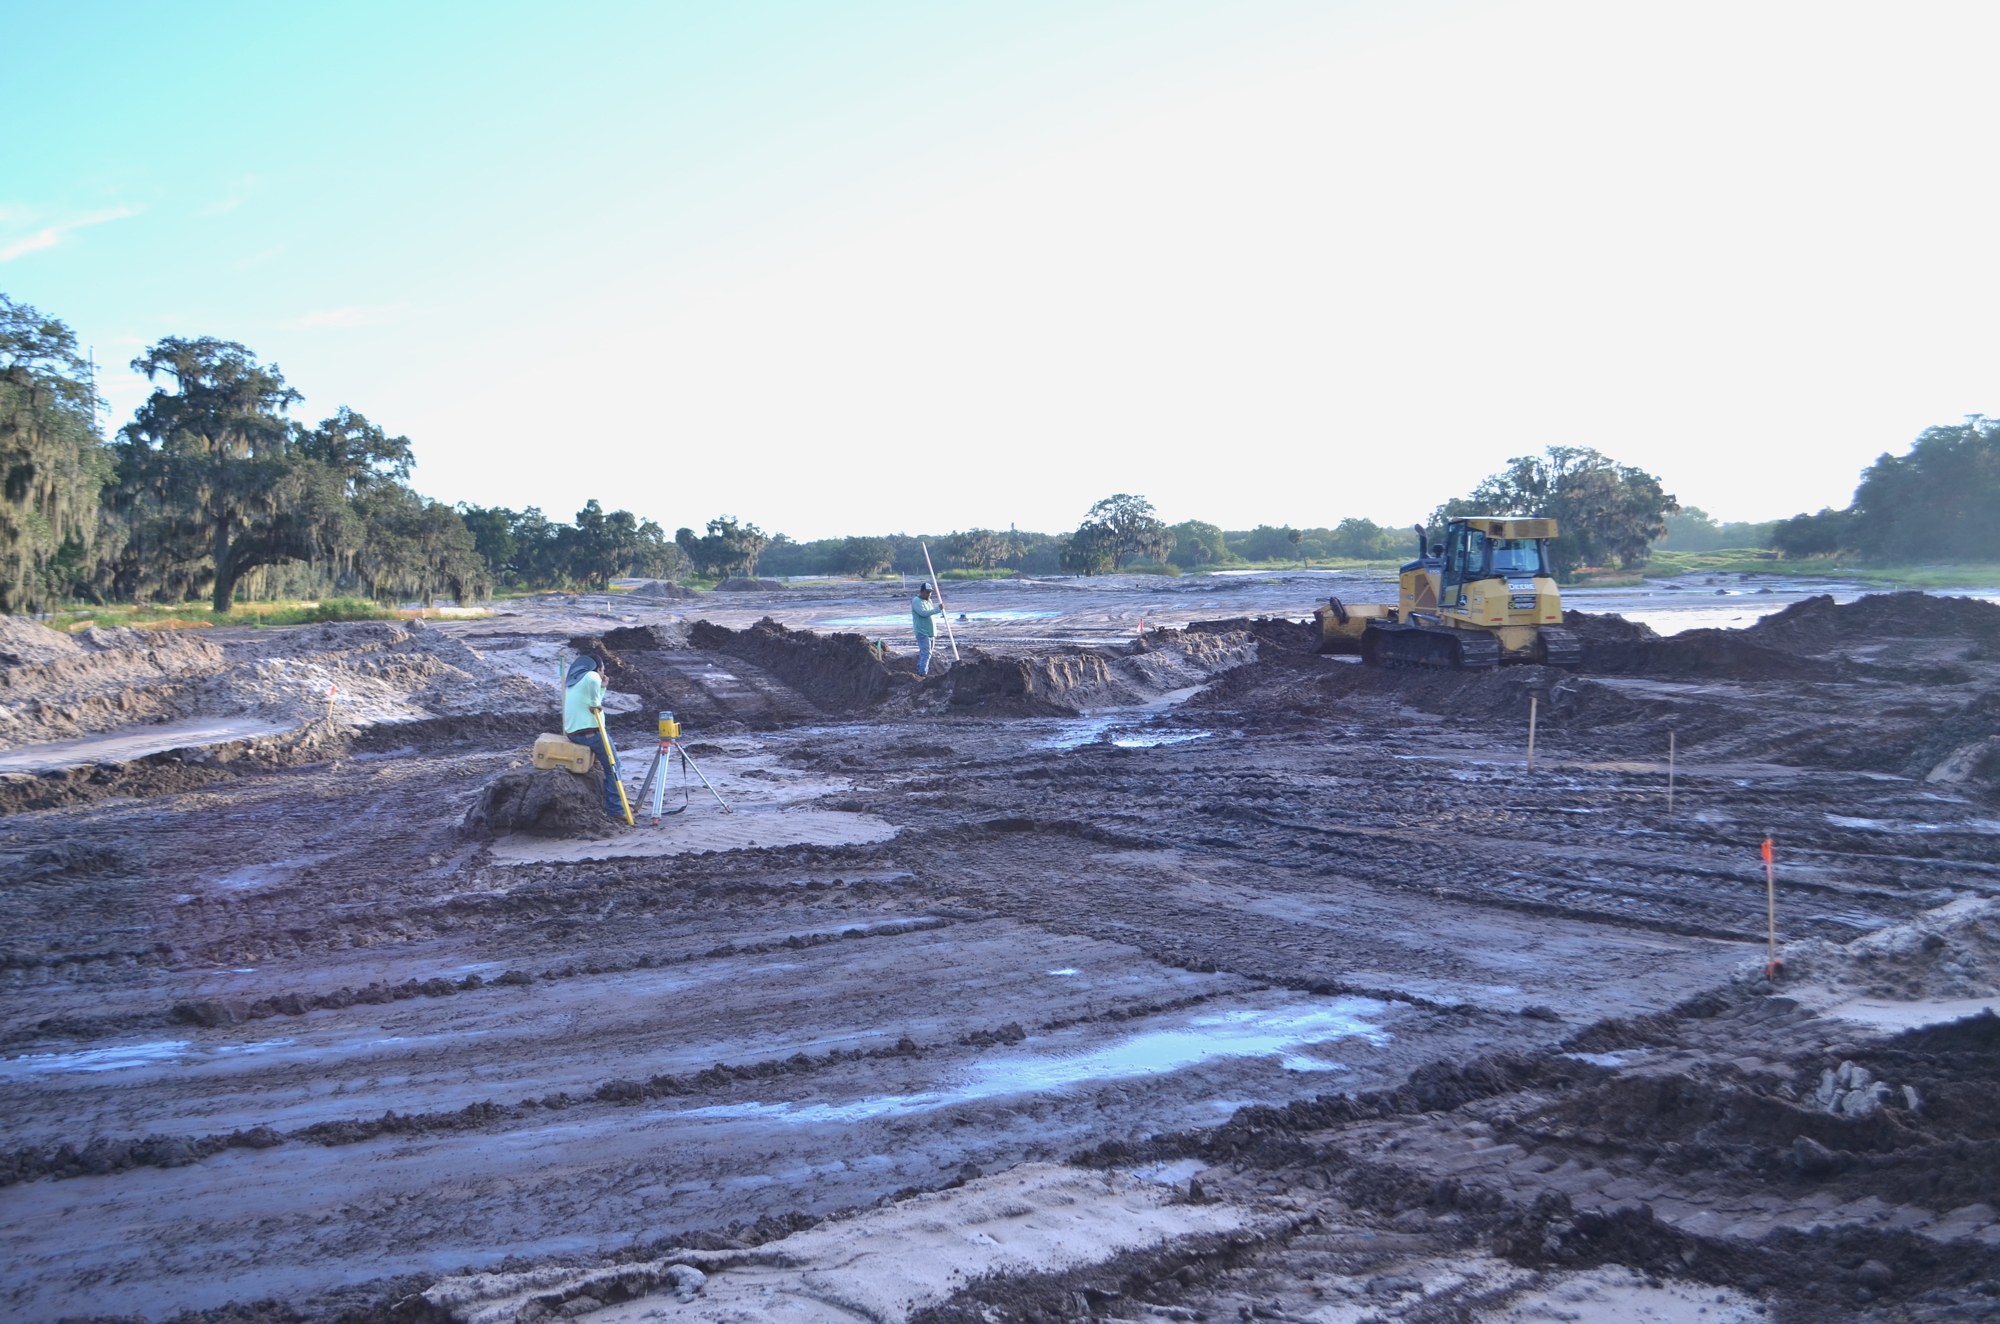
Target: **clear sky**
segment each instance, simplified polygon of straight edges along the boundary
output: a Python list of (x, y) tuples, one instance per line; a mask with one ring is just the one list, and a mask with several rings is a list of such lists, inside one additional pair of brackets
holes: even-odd
[(436, 497), (571, 513), (591, 495), (677, 527), (726, 512), (796, 537), (989, 526), (1065, 530), (1111, 491), (1146, 493), (1169, 520), (1320, 525), (1351, 514), (1407, 524), (1515, 455), (1549, 444), (1588, 444), (1660, 474), (1683, 501), (1737, 520), (1845, 504), (1860, 469), (1929, 425), (2000, 410), (1999, 104), (1991, 74), (2000, 4), (1593, 0), (729, 0), (725, 3), (47, 3), (0, 0), (10, 125), (0, 144), (0, 290), (67, 320), (97, 355), (118, 423), (146, 390), (123, 364), (163, 334), (235, 338), (284, 368), (312, 421), (347, 403), (416, 442), (419, 488)]

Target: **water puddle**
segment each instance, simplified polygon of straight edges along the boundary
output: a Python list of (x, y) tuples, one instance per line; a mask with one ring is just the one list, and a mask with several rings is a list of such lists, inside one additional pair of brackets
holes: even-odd
[(1566, 1058), (1605, 1068), (1620, 1069), (1650, 1055), (1652, 1050), (1642, 1047), (1602, 1053), (1585, 1053), (1575, 1052), (1562, 1054)]
[[(986, 610), (949, 614), (953, 624), (977, 624), (983, 622), (1010, 622), (1050, 619), (1062, 616), (1062, 612), (1050, 610)], [(813, 624), (815, 629), (826, 628), (871, 630), (887, 630), (908, 627), (912, 616), (907, 612), (892, 614), (819, 620)]]
[(242, 717), (196, 719), (123, 729), (74, 740), (41, 743), (0, 752), (0, 774), (52, 772), (87, 763), (123, 762), (166, 751), (263, 738), (288, 733), (297, 725)]
[(1948, 832), (1968, 833), (1984, 835), (2000, 833), (2000, 821), (1979, 819), (1941, 823), (1910, 821), (1892, 821), (1832, 814), (1825, 814), (1824, 818), (1830, 825), (1850, 829), (1896, 835)]
[(1132, 725), (1129, 717), (1106, 716), (1074, 719), (1058, 722), (1055, 734), (1034, 744), (1036, 748), (1066, 750), (1075, 749), (1102, 741), (1123, 748), (1147, 748), (1184, 743), (1214, 736), (1212, 731), (1146, 731)]
[(0, 1061), (0, 1080), (60, 1074), (109, 1072), (146, 1066), (177, 1063), (198, 1057), (222, 1058), (252, 1055), (292, 1044), (294, 1040), (287, 1038), (240, 1045), (226, 1045), (196, 1051), (189, 1040), (160, 1041), (67, 1053), (32, 1053)]
[(289, 883), (301, 870), (339, 858), (335, 853), (317, 853), (271, 862), (241, 866), (229, 873), (211, 880), (213, 886), (231, 890), (244, 891)]
[(1343, 998), (1273, 1009), (1244, 1009), (1195, 1017), (1179, 1027), (1143, 1033), (1099, 1047), (1066, 1052), (1053, 1042), (1037, 1051), (990, 1057), (972, 1063), (937, 1089), (910, 1095), (878, 1096), (840, 1104), (747, 1103), (691, 1109), (672, 1114), (684, 1118), (765, 1119), (795, 1124), (850, 1122), (925, 1112), (951, 1105), (1011, 1095), (1060, 1092), (1081, 1084), (1166, 1074), (1221, 1057), (1275, 1057), (1290, 1071), (1342, 1071), (1346, 1066), (1304, 1052), (1308, 1047), (1352, 1036), (1379, 1047), (1391, 1036), (1367, 1019), (1388, 1009), (1385, 1003), (1365, 998)]
[(1745, 629), (1764, 617), (1777, 612), (1792, 604), (1781, 601), (1768, 604), (1734, 605), (1724, 608), (1688, 608), (1657, 610), (1627, 610), (1620, 613), (1628, 620), (1646, 625), (1662, 636), (1669, 636), (1695, 629)]
[(1848, 914), (1818, 913), (1805, 916), (1809, 923), (1813, 921), (1830, 923), (1867, 932), (1872, 932), (1890, 926), (1895, 922), (1888, 918), (1863, 914)]
[(1182, 1159), (1171, 1162), (1161, 1162), (1134, 1170), (1132, 1175), (1147, 1183), (1168, 1186), (1184, 1185), (1188, 1179), (1197, 1175), (1209, 1166), (1205, 1161), (1198, 1159)]
[(1120, 748), (1146, 748), (1183, 743), (1211, 737), (1214, 733), (1204, 730), (1195, 731), (1161, 732), (1114, 737), (1110, 743)]
[(1066, 720), (1057, 724), (1056, 734), (1035, 744), (1039, 748), (1072, 749), (1096, 742), (1108, 732), (1117, 719), (1109, 717)]

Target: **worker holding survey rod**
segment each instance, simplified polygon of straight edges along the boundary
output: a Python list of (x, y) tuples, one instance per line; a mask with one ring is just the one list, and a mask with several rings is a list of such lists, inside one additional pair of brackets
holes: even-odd
[(927, 582), (921, 585), (918, 595), (911, 599), (912, 624), (917, 646), (917, 670), (920, 675), (927, 675), (936, 631), (935, 618), (942, 614), (944, 608), (936, 601), (932, 584)]
[(950, 621), (942, 602), (941, 588), (934, 588), (937, 575), (926, 544), (922, 544), (927, 568), (932, 582), (922, 584), (918, 597), (911, 600), (913, 628), (918, 644), (918, 671), (920, 675), (928, 675), (929, 660), (935, 637), (935, 617), (944, 616), (948, 641), (951, 646), (954, 662), (958, 661), (958, 652)]
[(579, 656), (568, 667), (564, 697), (564, 732), (571, 741), (588, 747), (595, 751), (605, 770), (604, 809), (609, 818), (629, 824), (632, 820), (625, 806), (623, 787), (617, 771), (616, 757), (602, 721), (602, 711), (606, 689), (597, 660), (589, 656)]

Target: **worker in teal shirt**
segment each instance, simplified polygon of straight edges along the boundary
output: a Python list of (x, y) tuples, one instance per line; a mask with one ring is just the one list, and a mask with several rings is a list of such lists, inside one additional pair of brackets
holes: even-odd
[(911, 599), (913, 626), (918, 652), (918, 671), (920, 675), (927, 675), (936, 630), (934, 618), (942, 614), (942, 607), (933, 602), (933, 587), (929, 582), (921, 585), (918, 596)]
[(569, 740), (593, 749), (605, 773), (603, 790), (605, 813), (622, 824), (625, 816), (618, 789), (614, 755), (599, 724), (606, 689), (596, 658), (581, 656), (572, 662), (568, 670), (564, 698), (564, 728)]

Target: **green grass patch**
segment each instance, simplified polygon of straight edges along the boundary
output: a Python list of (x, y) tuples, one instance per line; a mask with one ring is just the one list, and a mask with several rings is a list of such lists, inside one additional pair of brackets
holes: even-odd
[(1700, 552), (1680, 552), (1658, 549), (1653, 551), (1645, 569), (1648, 574), (1659, 576), (1689, 573), (1706, 573), (1823, 574), (1825, 563), (1817, 561), (1781, 561), (1773, 550), (1752, 549), (1722, 549)]
[(179, 604), (168, 606), (133, 606), (128, 604), (93, 608), (75, 608), (52, 617), (45, 623), (57, 630), (72, 632), (92, 626), (165, 629), (198, 628), (237, 622), (228, 617), (219, 617), (205, 605)]
[[(1819, 573), (1836, 574), (1843, 578), (1858, 579), (1909, 588), (2000, 588), (2000, 563), (1967, 562), (1953, 564), (1927, 565), (1854, 566), (1845, 564)], [(1839, 558), (1828, 558), (1829, 564)]]
[[(296, 623), (307, 624), (391, 619), (398, 615), (370, 601), (347, 598), (335, 598), (308, 605), (302, 604), (294, 610), (300, 615)], [(291, 619), (267, 620), (263, 624), (295, 624)], [(288, 617), (293, 613), (287, 612), (281, 614)]]
[(1125, 565), (1116, 573), (1152, 575), (1172, 577), (1180, 577), (1183, 572), (1180, 567), (1167, 563), (1138, 562)]
[(1793, 578), (1833, 578), (1909, 588), (1977, 588), (2000, 587), (2000, 562), (1964, 562), (1948, 564), (1864, 563), (1840, 555), (1780, 560), (1774, 551), (1755, 549), (1724, 549), (1697, 553), (1655, 550), (1646, 570), (1652, 575), (1745, 573), (1780, 575)]
[(938, 573), (937, 578), (942, 581), (957, 580), (988, 580), (1012, 578), (1017, 575), (1017, 571), (1005, 569), (949, 569)]
[(161, 630), (206, 628), (228, 626), (257, 628), (338, 622), (403, 619), (428, 615), (426, 611), (399, 611), (363, 599), (337, 598), (312, 601), (238, 603), (232, 612), (217, 614), (207, 605), (188, 604), (138, 606), (129, 604), (73, 608), (52, 617), (45, 624), (68, 633), (94, 626)]
[(1394, 575), (1407, 558), (1392, 560), (1368, 560), (1348, 558), (1315, 558), (1308, 560), (1267, 560), (1263, 561), (1235, 560), (1224, 563), (1211, 563), (1186, 572), (1193, 574), (1204, 574), (1219, 571), (1265, 571), (1278, 572), (1311, 569), (1383, 573)]

